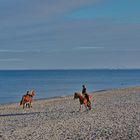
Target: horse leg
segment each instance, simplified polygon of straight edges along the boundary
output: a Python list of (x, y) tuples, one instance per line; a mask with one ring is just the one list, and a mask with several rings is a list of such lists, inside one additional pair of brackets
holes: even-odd
[(32, 109), (32, 103), (30, 101), (30, 106)]
[(23, 110), (24, 108), (24, 102), (23, 104)]
[(28, 101), (26, 104), (26, 109), (27, 107), (30, 108), (30, 103)]
[(87, 102), (87, 106), (90, 111), (91, 109), (91, 102), (89, 102), (91, 101)]
[(91, 110), (91, 106), (89, 106), (89, 110)]
[(26, 102), (25, 105), (26, 109), (28, 106), (28, 104)]
[(80, 104), (79, 112), (80, 110), (81, 112), (82, 105)]
[(88, 108), (87, 104), (84, 104), (85, 107), (88, 112)]
[(28, 104), (30, 109), (32, 106), (30, 101)]

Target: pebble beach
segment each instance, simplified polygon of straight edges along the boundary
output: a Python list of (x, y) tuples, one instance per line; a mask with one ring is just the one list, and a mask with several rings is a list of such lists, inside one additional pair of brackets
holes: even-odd
[(92, 109), (87, 111), (83, 105), (81, 112), (79, 109), (79, 100), (74, 100), (73, 96), (70, 96), (57, 98), (38, 100), (33, 100), (33, 107), (24, 109), (17, 103), (0, 105), (0, 140), (62, 140), (140, 140), (140, 87), (131, 87), (129, 88), (108, 90), (104, 91), (100, 91), (92, 93), (93, 97), (92, 104)]

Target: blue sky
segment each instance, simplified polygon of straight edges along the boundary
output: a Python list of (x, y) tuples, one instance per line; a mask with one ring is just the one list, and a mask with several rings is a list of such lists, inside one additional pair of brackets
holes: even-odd
[(0, 0), (0, 69), (66, 69), (111, 68), (140, 68), (140, 7), (140, 0), (65, 0), (27, 0)]

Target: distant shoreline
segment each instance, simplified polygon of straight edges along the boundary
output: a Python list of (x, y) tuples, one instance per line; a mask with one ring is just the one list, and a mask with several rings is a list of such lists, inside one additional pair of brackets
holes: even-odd
[(69, 71), (75, 70), (73, 71), (78, 70), (140, 70), (140, 68), (86, 68), (88, 69), (82, 68), (84, 69), (0, 69), (0, 71), (55, 71), (55, 70), (59, 71), (63, 71), (64, 70), (68, 71), (71, 70)]
[[(91, 92), (88, 93), (94, 96), (94, 94), (97, 94), (105, 92), (110, 92), (116, 90), (122, 90), (134, 88), (139, 88), (140, 86), (128, 86), (130, 87), (119, 88), (105, 89), (95, 91)], [(56, 96), (49, 97), (43, 98), (34, 99), (34, 101), (38, 101), (51, 100), (55, 100), (53, 99), (58, 100), (56, 99), (61, 99), (69, 97), (73, 97), (74, 93), (70, 95)], [(4, 103), (0, 104), (0, 106), (5, 105), (19, 104), (20, 100), (19, 102), (14, 102)]]
[[(34, 101), (41, 101), (45, 100), (58, 99), (66, 97), (72, 97), (73, 95), (72, 94), (70, 95), (56, 96), (49, 97), (43, 98), (34, 99)], [(99, 93), (100, 92), (114, 90), (112, 89), (107, 89), (105, 90), (99, 90), (92, 92), (88, 93), (90, 94)], [(11, 102), (7, 103), (9, 102), (5, 103), (3, 103), (1, 104), (0, 102), (0, 106), (3, 105), (9, 105), (13, 104), (17, 104), (21, 101), (17, 102)], [(116, 87), (116, 89), (117, 89), (117, 88)], [(74, 93), (73, 92), (73, 94), (74, 94)]]

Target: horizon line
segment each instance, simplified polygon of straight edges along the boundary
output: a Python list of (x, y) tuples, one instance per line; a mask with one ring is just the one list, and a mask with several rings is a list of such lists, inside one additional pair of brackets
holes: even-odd
[(41, 71), (53, 70), (51, 71), (56, 70), (140, 70), (140, 68), (68, 68), (70, 69), (66, 68), (67, 69), (63, 68), (58, 68), (56, 69), (0, 69), (0, 71), (24, 71), (22, 70), (27, 71), (38, 71), (41, 70), (39, 71), (43, 70)]

